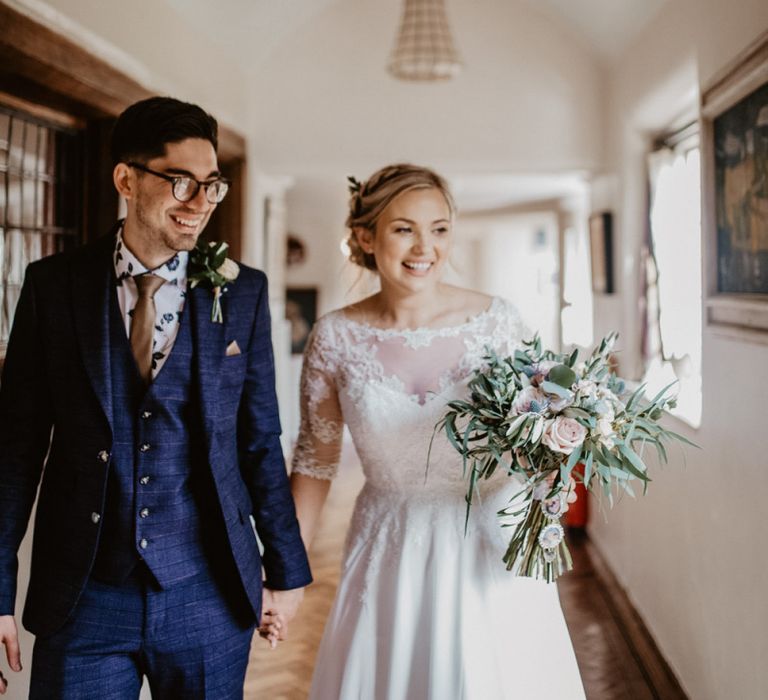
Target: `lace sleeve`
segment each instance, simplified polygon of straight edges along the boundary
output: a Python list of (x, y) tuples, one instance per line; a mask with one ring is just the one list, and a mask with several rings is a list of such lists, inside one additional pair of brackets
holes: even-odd
[(334, 359), (334, 348), (329, 335), (328, 324), (321, 319), (311, 333), (304, 355), (300, 389), (301, 418), (299, 436), (292, 458), (292, 472), (320, 479), (332, 480), (336, 475), (340, 456), (343, 430), (343, 418), (334, 377), (337, 363)]

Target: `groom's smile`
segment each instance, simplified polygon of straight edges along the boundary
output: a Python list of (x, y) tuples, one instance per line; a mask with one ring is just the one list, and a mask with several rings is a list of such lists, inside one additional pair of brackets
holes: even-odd
[(216, 206), (207, 199), (205, 186), (199, 186), (195, 195), (188, 201), (180, 202), (174, 194), (175, 185), (171, 178), (186, 178), (205, 184), (216, 181), (220, 176), (215, 152), (210, 142), (203, 139), (189, 138), (182, 141), (167, 144), (164, 155), (125, 169), (126, 189), (123, 193), (129, 205), (125, 226), (125, 242), (135, 255), (150, 267), (163, 262), (179, 251), (192, 250)]

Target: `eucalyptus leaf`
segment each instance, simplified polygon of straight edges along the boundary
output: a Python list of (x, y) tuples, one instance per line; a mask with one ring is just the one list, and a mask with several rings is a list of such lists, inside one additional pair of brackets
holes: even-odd
[(560, 364), (551, 368), (548, 374), (548, 380), (568, 390), (577, 380), (576, 373), (571, 368), (564, 364)]
[(551, 381), (543, 381), (540, 386), (542, 390), (548, 394), (554, 394), (565, 399), (570, 399), (572, 396), (572, 392), (560, 385)]
[(587, 455), (584, 465), (584, 470), (583, 481), (585, 488), (589, 488), (589, 486), (592, 474), (593, 458), (594, 456), (591, 450)]

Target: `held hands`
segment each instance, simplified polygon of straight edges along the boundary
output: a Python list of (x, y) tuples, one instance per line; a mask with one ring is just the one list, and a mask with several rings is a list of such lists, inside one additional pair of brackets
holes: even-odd
[[(0, 642), (5, 646), (7, 659), (10, 666), (13, 671), (18, 672), (22, 670), (18, 640), (18, 635), (15, 621), (13, 615), (2, 615), (0, 618)], [(1, 671), (0, 674), (0, 694), (5, 694), (8, 684)]]
[(262, 616), (258, 630), (261, 637), (268, 641), (272, 648), (277, 647), (277, 642), (287, 639), (289, 622), (294, 618), (304, 595), (303, 588), (288, 590), (274, 590), (265, 588), (263, 592), (262, 609)]

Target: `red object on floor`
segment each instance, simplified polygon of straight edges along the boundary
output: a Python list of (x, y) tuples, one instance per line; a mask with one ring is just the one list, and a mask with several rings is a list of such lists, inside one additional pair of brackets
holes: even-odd
[[(573, 528), (585, 528), (588, 521), (589, 510), (587, 490), (581, 481), (577, 481), (576, 488), (577, 500), (573, 503), (569, 505), (569, 509), (564, 516), (564, 522), (566, 526)], [(578, 463), (572, 472), (582, 478), (585, 469), (583, 463)]]

